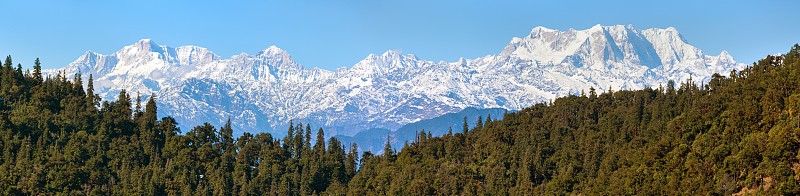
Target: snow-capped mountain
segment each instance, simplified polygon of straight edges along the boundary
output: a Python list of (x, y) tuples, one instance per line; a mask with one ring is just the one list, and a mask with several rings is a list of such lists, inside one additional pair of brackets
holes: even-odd
[(46, 71), (52, 74), (63, 69), (69, 76), (79, 71), (85, 76), (93, 74), (96, 91), (106, 100), (114, 100), (120, 89), (147, 97), (153, 93), (158, 99), (160, 116), (174, 116), (185, 130), (207, 121), (220, 126), (229, 116), (237, 132), (245, 131), (252, 132), (268, 131), (281, 136), (290, 119), (326, 128), (328, 135), (351, 135), (370, 128), (396, 129), (405, 124), (460, 111), (468, 107), (516, 110), (561, 96), (576, 94), (593, 87), (602, 92), (608, 89), (636, 89), (664, 84), (669, 80), (684, 81), (691, 77), (696, 81), (705, 81), (714, 73), (727, 73), (734, 69), (741, 70), (745, 65), (736, 63), (726, 51), (714, 57), (687, 43), (675, 28), (639, 30), (630, 25), (604, 26), (597, 25), (589, 29), (559, 31), (536, 26), (527, 36), (513, 39), (498, 54), (472, 59), (460, 59), (455, 62), (436, 62), (424, 60), (398, 51), (388, 51), (382, 54), (371, 54), (351, 67), (331, 71), (314, 68), (305, 68), (294, 61), (288, 53), (275, 46), (271, 46), (254, 54), (244, 53), (227, 58), (221, 58), (205, 48), (194, 46), (168, 47), (145, 38), (110, 55), (87, 52), (65, 68)]

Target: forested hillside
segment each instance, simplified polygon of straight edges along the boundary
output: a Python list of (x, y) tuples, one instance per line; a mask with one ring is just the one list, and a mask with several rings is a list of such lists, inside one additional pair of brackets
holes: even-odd
[(172, 118), (157, 119), (155, 100), (151, 98), (145, 103), (121, 91), (116, 102), (101, 101), (93, 92), (93, 81), (90, 75), (85, 92), (79, 74), (72, 81), (60, 74), (53, 77), (42, 78), (40, 66), (37, 59), (33, 72), (23, 71), (19, 64), (13, 69), (10, 55), (0, 70), (0, 136), (3, 149), (0, 158), (0, 187), (2, 195), (30, 194), (99, 195), (284, 195), (304, 195), (323, 192), (344, 193), (348, 182), (355, 174), (358, 158), (353, 150), (345, 151), (343, 145), (333, 137), (326, 147), (323, 130), (318, 131), (316, 142), (312, 146), (310, 126), (298, 123), (289, 129), (289, 137), (278, 139), (267, 133), (252, 134), (246, 133), (237, 139), (232, 138), (231, 122), (218, 129), (207, 123), (183, 133)]
[(708, 85), (697, 85), (691, 81), (683, 81), (678, 88), (671, 84), (663, 87), (632, 91), (611, 91), (601, 94), (591, 91), (584, 95), (560, 98), (551, 103), (536, 105), (508, 115), (501, 121), (487, 122), (462, 134), (446, 135), (441, 138), (430, 138), (420, 135), (420, 140), (403, 149), (399, 154), (368, 159), (350, 183), (349, 190), (356, 195), (371, 193), (395, 195), (455, 194), (464, 195), (547, 195), (577, 193), (589, 195), (702, 195), (764, 192), (770, 195), (800, 195), (800, 166), (798, 154), (800, 143), (800, 47), (796, 45), (784, 56), (769, 56), (742, 71), (727, 73), (725, 77), (716, 73)]
[(98, 195), (307, 195), (315, 194), (332, 195), (515, 195), (580, 193), (590, 195), (698, 195), (743, 193), (800, 194), (800, 166), (798, 154), (800, 137), (800, 46), (796, 45), (784, 56), (769, 56), (744, 70), (714, 75), (709, 84), (697, 84), (691, 80), (645, 90), (597, 92), (591, 90), (582, 95), (561, 98), (508, 114), (498, 121), (476, 122), (477, 126), (436, 137), (423, 132), (398, 153), (388, 144), (383, 155), (355, 154), (357, 146), (343, 144), (335, 138), (327, 140), (322, 129), (313, 132), (308, 124), (292, 123), (285, 138), (274, 138), (268, 133), (248, 134), (233, 139), (230, 124), (217, 128), (207, 123), (188, 130), (180, 130), (175, 120), (169, 117), (158, 119), (155, 99), (141, 100), (121, 91), (116, 101), (102, 101), (94, 93), (92, 76), (88, 77), (86, 89), (80, 74), (68, 77), (61, 74), (43, 78), (37, 58), (32, 71), (24, 71), (19, 63), (15, 67), (9, 55), (0, 70), (0, 186), (3, 195), (29, 194)]

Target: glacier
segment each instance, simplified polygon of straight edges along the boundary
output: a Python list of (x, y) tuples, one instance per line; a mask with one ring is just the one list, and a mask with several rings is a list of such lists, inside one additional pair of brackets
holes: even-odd
[(293, 60), (289, 53), (273, 45), (254, 54), (243, 53), (223, 59), (206, 48), (195, 46), (170, 47), (156, 44), (153, 40), (143, 39), (108, 55), (88, 51), (64, 68), (44, 70), (46, 74), (66, 73), (68, 77), (80, 72), (86, 78), (91, 74), (94, 78), (95, 91), (105, 100), (114, 100), (122, 88), (134, 95), (139, 94), (145, 99), (152, 94), (157, 98), (160, 116), (172, 116), (180, 123), (182, 130), (189, 131), (193, 126), (208, 122), (218, 126), (230, 118), (237, 135), (243, 132), (268, 132), (278, 136), (284, 136), (290, 120), (324, 128), (328, 135), (352, 136), (362, 131), (375, 128), (395, 130), (406, 124), (460, 111), (466, 108), (501, 108), (513, 111), (563, 96), (579, 94), (593, 87), (599, 92), (624, 89), (639, 89), (664, 85), (670, 80), (680, 83), (690, 78), (698, 82), (707, 82), (713, 73), (726, 74), (734, 70), (742, 70), (746, 65), (738, 63), (725, 51), (717, 55), (709, 55), (689, 44), (675, 28), (640, 30), (631, 25), (597, 26), (582, 30), (569, 29), (564, 31), (535, 26), (527, 36), (514, 38), (497, 54), (472, 59), (462, 58), (455, 62), (436, 62), (418, 58), (414, 55), (392, 50), (379, 54), (371, 54), (351, 67), (328, 70), (304, 67)]

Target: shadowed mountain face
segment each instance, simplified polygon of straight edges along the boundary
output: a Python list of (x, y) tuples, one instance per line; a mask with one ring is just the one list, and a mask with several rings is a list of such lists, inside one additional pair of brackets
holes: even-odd
[(360, 132), (352, 136), (344, 136), (340, 135), (334, 136), (345, 144), (357, 143), (360, 151), (370, 151), (378, 154), (382, 154), (388, 137), (390, 144), (396, 149), (400, 149), (407, 142), (412, 142), (417, 140), (416, 136), (423, 131), (436, 137), (444, 135), (448, 133), (458, 133), (463, 132), (463, 122), (466, 117), (468, 128), (475, 128), (479, 116), (483, 123), (489, 119), (501, 120), (508, 111), (504, 109), (500, 108), (476, 109), (478, 108), (469, 107), (459, 112), (445, 114), (434, 118), (422, 120), (412, 123), (407, 124), (393, 131), (387, 129), (375, 128)]
[(144, 99), (152, 94), (158, 97), (159, 116), (174, 116), (186, 131), (192, 126), (208, 122), (219, 126), (229, 117), (237, 133), (269, 131), (277, 136), (283, 136), (289, 121), (309, 123), (315, 127), (324, 127), (327, 134), (352, 136), (361, 131), (376, 128), (393, 131), (407, 124), (463, 110), (468, 107), (516, 110), (561, 96), (579, 93), (593, 87), (600, 92), (610, 89), (637, 89), (665, 84), (670, 80), (683, 81), (693, 77), (695, 81), (705, 81), (714, 73), (727, 73), (734, 69), (741, 70), (745, 65), (738, 64), (725, 52), (717, 56), (709, 56), (691, 45), (673, 28), (640, 30), (630, 26), (597, 26), (588, 29), (560, 31), (536, 26), (528, 36), (513, 39), (499, 54), (472, 59), (461, 59), (456, 62), (431, 62), (397, 51), (388, 51), (379, 55), (371, 54), (348, 69), (343, 68), (335, 71), (305, 68), (294, 61), (288, 53), (275, 46), (271, 46), (254, 54), (242, 54), (223, 59), (205, 48), (194, 46), (168, 47), (145, 38), (110, 55), (99, 54), (89, 51), (64, 68), (45, 71), (50, 74), (63, 70), (69, 75), (81, 72), (85, 78), (90, 74), (94, 75), (96, 91), (106, 100), (113, 100), (122, 88), (134, 94), (140, 93)]

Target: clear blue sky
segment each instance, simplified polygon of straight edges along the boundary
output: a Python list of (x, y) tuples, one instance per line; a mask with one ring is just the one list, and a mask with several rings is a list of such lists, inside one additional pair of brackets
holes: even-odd
[(564, 30), (570, 28), (585, 29), (595, 25), (633, 24), (639, 29), (676, 27), (690, 43), (714, 56), (725, 49), (740, 62), (751, 63), (767, 54), (787, 51), (791, 45), (800, 41), (800, 20), (797, 15), (798, 1), (683, 1), (507, 1), (503, 0), (481, 1), (462, 0), (454, 1), (411, 0), (395, 1), (380, 0), (366, 1), (284, 1), (278, 2), (256, 1), (202, 1), (164, 0), (110, 1), (87, 0), (75, 1), (6, 0), (1, 4), (3, 17), (0, 21), (0, 55), (9, 55), (29, 69), (35, 57), (41, 58), (45, 68), (63, 67), (88, 50), (109, 54), (142, 38), (151, 38), (158, 44), (171, 46), (194, 45), (205, 47), (226, 58), (242, 52), (253, 54), (274, 44), (290, 53), (295, 60), (307, 67), (318, 67), (331, 70), (344, 66), (351, 66), (371, 53), (381, 53), (390, 49), (399, 49), (424, 59), (436, 61), (454, 61), (461, 57), (473, 58), (497, 53), (515, 36), (526, 36), (535, 25)]

